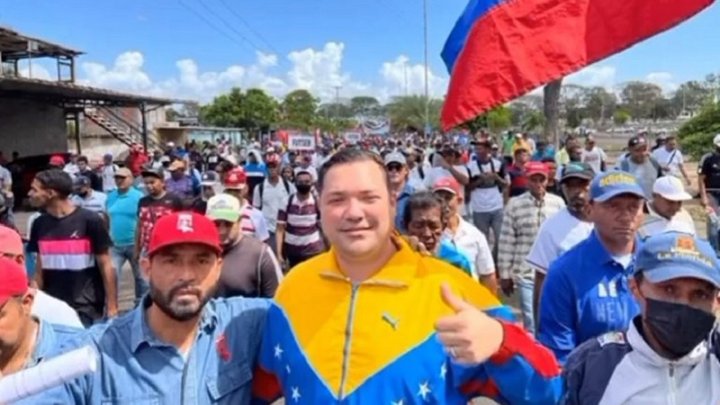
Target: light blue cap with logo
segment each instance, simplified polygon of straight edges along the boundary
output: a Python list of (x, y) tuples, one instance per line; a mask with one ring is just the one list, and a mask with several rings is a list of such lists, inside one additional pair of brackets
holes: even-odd
[(704, 280), (720, 288), (720, 263), (714, 250), (708, 242), (686, 233), (676, 232), (667, 232), (647, 237), (637, 251), (634, 264), (635, 272), (642, 272), (644, 277), (652, 283), (658, 283), (673, 279), (686, 277)]
[(615, 170), (603, 173), (595, 177), (591, 183), (590, 194), (591, 201), (603, 202), (622, 194), (629, 194), (637, 196), (644, 199), (645, 195), (642, 188), (639, 183), (638, 179), (633, 175), (627, 172)]

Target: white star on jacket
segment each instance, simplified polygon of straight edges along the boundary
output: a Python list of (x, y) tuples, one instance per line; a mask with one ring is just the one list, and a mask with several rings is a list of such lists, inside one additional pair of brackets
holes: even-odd
[(292, 399), (296, 402), (298, 402), (301, 396), (300, 392), (298, 387), (292, 387), (291, 390), (292, 391), (291, 395)]
[(400, 400), (396, 402), (392, 402), (391, 405), (404, 405), (404, 403), (403, 399), (400, 399)]
[(274, 354), (275, 358), (280, 358), (283, 352), (283, 351), (280, 345), (278, 343), (274, 348)]
[(429, 387), (429, 383), (426, 381), (419, 385), (419, 389), (418, 394), (423, 400), (426, 400), (429, 393), (431, 393), (431, 389)]
[(441, 366), (440, 373), (440, 378), (444, 380), (446, 376), (447, 370), (446, 364), (444, 362)]

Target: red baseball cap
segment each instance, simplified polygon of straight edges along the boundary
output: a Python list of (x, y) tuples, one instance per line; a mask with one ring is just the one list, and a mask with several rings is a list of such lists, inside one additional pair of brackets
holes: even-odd
[(4, 257), (0, 257), (0, 305), (4, 305), (10, 298), (25, 294), (28, 290), (28, 280), (25, 268), (14, 260)]
[(21, 237), (15, 230), (5, 226), (0, 225), (0, 253), (4, 254), (8, 254), (17, 256), (24, 255), (24, 249)]
[(49, 160), (49, 164), (53, 166), (62, 166), (65, 164), (65, 160), (62, 155), (52, 155)]
[(230, 170), (225, 176), (223, 186), (227, 189), (238, 189), (247, 184), (247, 177), (246, 173), (244, 169), (240, 167), (237, 167)]
[(215, 225), (211, 219), (197, 213), (191, 212), (180, 212), (163, 217), (157, 221), (153, 229), (150, 239), (148, 253), (151, 256), (159, 250), (171, 246), (181, 244), (197, 244), (206, 246), (210, 248), (219, 255), (223, 252), (220, 243), (220, 238)]
[(437, 180), (433, 185), (433, 192), (438, 191), (446, 191), (452, 193), (456, 195), (461, 195), (461, 187), (458, 181), (453, 177), (444, 177)]
[(543, 176), (548, 177), (548, 171), (549, 173), (548, 167), (545, 163), (532, 161), (527, 163), (526, 163), (525, 167), (526, 175), (530, 176), (538, 174), (545, 175)]

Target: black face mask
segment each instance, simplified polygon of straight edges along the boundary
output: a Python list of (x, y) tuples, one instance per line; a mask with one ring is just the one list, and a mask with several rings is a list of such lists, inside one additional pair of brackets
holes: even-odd
[(645, 323), (664, 350), (676, 359), (683, 357), (689, 353), (704, 340), (708, 337), (715, 324), (716, 319), (713, 314), (687, 305), (656, 300), (646, 298)]
[(308, 184), (297, 184), (296, 187), (297, 191), (301, 194), (305, 194), (309, 193), (312, 187), (312, 185)]

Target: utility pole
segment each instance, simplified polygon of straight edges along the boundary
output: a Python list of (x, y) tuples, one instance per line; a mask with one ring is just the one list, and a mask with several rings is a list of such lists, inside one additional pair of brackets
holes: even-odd
[(408, 95), (408, 79), (407, 64), (407, 60), (405, 60), (403, 61), (404, 81), (404, 96), (407, 97)]
[(428, 17), (427, 0), (423, 0), (424, 33), (424, 79), (425, 101), (425, 135), (427, 138), (430, 127), (429, 112), (429, 90), (428, 77), (429, 73), (428, 62)]
[(334, 87), (335, 91), (336, 115), (336, 119), (339, 119), (340, 112), (339, 95), (340, 89), (343, 87), (340, 85), (335, 85)]

